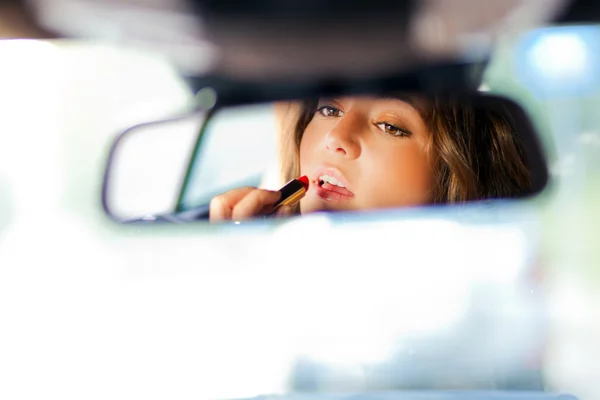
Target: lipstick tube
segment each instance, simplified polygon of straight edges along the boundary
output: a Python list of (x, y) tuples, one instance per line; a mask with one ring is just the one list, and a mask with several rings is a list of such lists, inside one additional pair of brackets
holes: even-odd
[(283, 186), (279, 191), (281, 194), (281, 198), (274, 206), (274, 210), (281, 206), (293, 206), (299, 202), (303, 198), (307, 191), (309, 187), (309, 181), (307, 176), (303, 176), (297, 179), (293, 179)]

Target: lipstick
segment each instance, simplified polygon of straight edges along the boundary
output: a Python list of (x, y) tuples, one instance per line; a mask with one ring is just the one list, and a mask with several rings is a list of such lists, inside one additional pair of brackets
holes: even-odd
[(274, 205), (274, 209), (275, 209), (281, 206), (293, 206), (299, 202), (303, 198), (307, 191), (309, 187), (309, 180), (307, 176), (303, 176), (296, 179), (292, 179), (278, 191), (281, 193), (281, 199)]

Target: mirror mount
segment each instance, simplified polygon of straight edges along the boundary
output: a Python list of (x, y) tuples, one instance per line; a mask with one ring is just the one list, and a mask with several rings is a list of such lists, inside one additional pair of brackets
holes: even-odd
[(328, 97), (344, 95), (367, 95), (389, 91), (417, 92), (427, 94), (438, 94), (442, 93), (465, 94), (477, 92), (482, 80), (483, 73), (490, 59), (486, 58), (478, 62), (456, 62), (450, 61), (433, 65), (424, 65), (390, 73), (357, 77), (338, 75), (314, 78), (273, 80), (269, 78), (248, 80), (222, 75), (187, 76), (184, 78), (195, 94), (205, 88), (212, 88), (218, 95), (217, 104), (222, 107), (230, 107), (243, 104), (261, 103), (275, 101), (295, 100), (301, 98), (309, 98), (317, 96)]

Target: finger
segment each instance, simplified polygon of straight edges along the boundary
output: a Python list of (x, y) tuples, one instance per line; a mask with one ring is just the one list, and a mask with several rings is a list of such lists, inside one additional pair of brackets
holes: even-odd
[(260, 215), (273, 206), (280, 198), (282, 194), (278, 191), (272, 191), (260, 189), (257, 189), (241, 199), (237, 205), (233, 208), (232, 215), (232, 220), (240, 220), (249, 218), (255, 216)]
[(209, 218), (210, 222), (229, 220), (232, 218), (232, 212), (237, 203), (250, 193), (258, 189), (251, 187), (244, 187), (242, 188), (237, 188), (220, 195), (214, 197), (211, 201), (209, 207)]
[(285, 217), (290, 216), (294, 214), (295, 208), (293, 207), (285, 206), (281, 206), (275, 211), (274, 215), (278, 217)]

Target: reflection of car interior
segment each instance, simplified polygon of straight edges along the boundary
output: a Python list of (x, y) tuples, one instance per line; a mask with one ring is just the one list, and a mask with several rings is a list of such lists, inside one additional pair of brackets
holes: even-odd
[(182, 186), (178, 208), (181, 212), (208, 206), (212, 197), (236, 187), (247, 186), (259, 186), (267, 188), (277, 188), (279, 182), (278, 178), (277, 139), (279, 135), (273, 105), (265, 105), (238, 107), (218, 111), (211, 117), (202, 130), (188, 170), (187, 177)]

